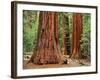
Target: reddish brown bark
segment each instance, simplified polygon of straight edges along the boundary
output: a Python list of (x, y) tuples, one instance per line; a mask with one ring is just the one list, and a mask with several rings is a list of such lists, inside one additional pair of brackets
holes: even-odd
[(72, 53), (71, 57), (74, 58), (79, 58), (80, 56), (80, 43), (82, 31), (82, 14), (78, 13), (74, 13), (73, 16), (73, 27), (72, 40), (73, 38), (72, 43)]
[(55, 63), (59, 63), (60, 61), (60, 51), (58, 47), (58, 14), (54, 12), (40, 12), (39, 23), (38, 39), (37, 48), (35, 52), (32, 56), (30, 60), (32, 62), (36, 64), (46, 64)]

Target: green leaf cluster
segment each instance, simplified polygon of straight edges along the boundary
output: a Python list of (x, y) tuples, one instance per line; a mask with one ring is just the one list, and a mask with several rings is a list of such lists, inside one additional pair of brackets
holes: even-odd
[(38, 26), (38, 19), (39, 19), (38, 15), (36, 11), (24, 10), (23, 13), (23, 46), (24, 52), (28, 52), (33, 50), (35, 48), (37, 40), (37, 36)]
[(81, 41), (81, 53), (86, 56), (86, 55), (90, 56), (90, 47), (91, 49), (90, 45), (91, 41), (90, 43), (91, 39), (91, 14), (87, 13), (83, 14), (83, 32), (82, 37), (80, 43)]

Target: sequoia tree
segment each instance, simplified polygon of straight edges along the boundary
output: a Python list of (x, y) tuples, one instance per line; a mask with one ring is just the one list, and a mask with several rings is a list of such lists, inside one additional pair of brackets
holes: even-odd
[(43, 12), (45, 11), (40, 11), (39, 18), (39, 22), (38, 33), (37, 44), (36, 49), (32, 56), (31, 57), (30, 61), (28, 62), (31, 62), (35, 64), (48, 64), (53, 63), (51, 64), (55, 63), (59, 63), (61, 58), (60, 57), (60, 50), (58, 44), (58, 13), (54, 12), (49, 12), (47, 11)]
[(73, 16), (73, 26), (72, 39), (72, 53), (71, 58), (79, 58), (80, 56), (80, 42), (83, 29), (82, 31), (83, 28), (81, 27), (83, 26), (82, 21), (82, 14), (80, 13), (74, 13)]

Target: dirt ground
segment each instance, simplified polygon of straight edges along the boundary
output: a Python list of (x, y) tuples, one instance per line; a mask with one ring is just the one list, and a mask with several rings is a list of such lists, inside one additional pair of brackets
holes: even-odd
[(89, 60), (83, 59), (78, 60), (74, 59), (68, 59), (68, 60), (67, 64), (47, 64), (39, 65), (31, 63), (28, 63), (27, 65), (27, 60), (24, 60), (23, 70), (24, 69), (30, 69), (43, 68), (52, 68), (65, 67), (77, 67), (81, 66), (79, 67), (84, 66), (90, 66), (91, 64)]

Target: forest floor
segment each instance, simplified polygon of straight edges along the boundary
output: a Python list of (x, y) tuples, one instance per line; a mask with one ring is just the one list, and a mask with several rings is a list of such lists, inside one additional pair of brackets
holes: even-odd
[[(77, 67), (86, 66), (90, 66), (91, 65), (91, 61), (90, 61), (87, 59), (72, 59), (67, 56), (67, 63), (68, 64), (62, 64), (64, 63), (60, 64), (47, 64), (39, 65), (31, 63), (27, 63), (29, 60), (31, 56), (32, 52), (27, 52), (25, 56), (24, 54), (24, 58), (23, 65), (24, 63), (23, 68), (24, 69), (30, 69), (43, 68), (51, 68), (64, 67)], [(65, 58), (66, 56), (62, 56)]]
[(69, 59), (67, 64), (47, 64), (39, 65), (31, 63), (29, 63), (27, 64), (28, 61), (26, 60), (24, 60), (24, 64), (23, 68), (26, 69), (30, 69), (43, 68), (52, 68), (65, 67), (77, 67), (86, 66), (90, 66), (91, 64), (89, 63), (91, 62), (85, 59), (79, 59), (81, 60), (72, 59), (74, 60), (70, 59)]

